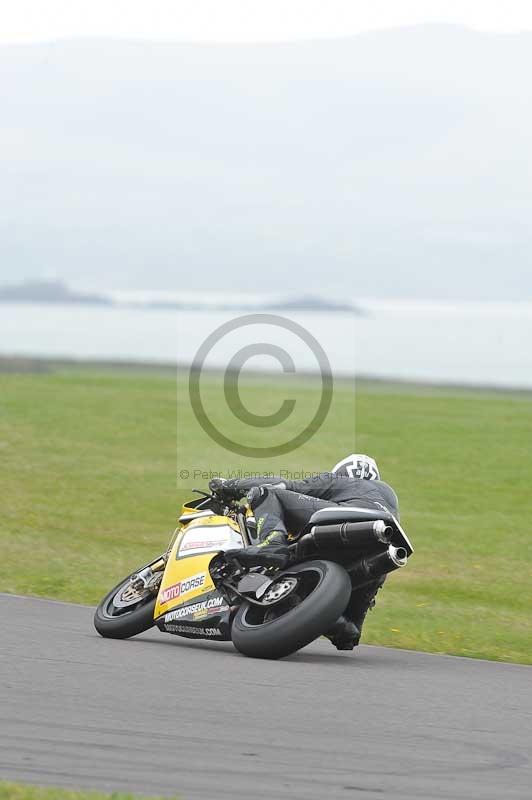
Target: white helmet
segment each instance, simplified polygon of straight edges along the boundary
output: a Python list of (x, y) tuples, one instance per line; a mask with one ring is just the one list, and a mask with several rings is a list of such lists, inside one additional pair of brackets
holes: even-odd
[(341, 476), (345, 476), (353, 478), (359, 478), (369, 480), (380, 480), (380, 473), (376, 461), (371, 457), (364, 454), (351, 454), (336, 464), (331, 473)]

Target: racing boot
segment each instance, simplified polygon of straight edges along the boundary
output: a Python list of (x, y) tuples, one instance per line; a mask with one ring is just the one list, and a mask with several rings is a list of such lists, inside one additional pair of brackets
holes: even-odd
[(273, 531), (261, 542), (257, 545), (244, 548), (238, 550), (226, 551), (226, 556), (236, 559), (243, 567), (262, 567), (282, 569), (288, 564), (289, 558), (289, 551), (288, 547), (284, 541), (285, 537), (283, 533), (278, 531)]
[(358, 589), (354, 589), (351, 595), (345, 614), (348, 619), (352, 621), (359, 631), (359, 637), (360, 637), (365, 619), (368, 611), (374, 607), (376, 602), (375, 599), (377, 593), (384, 583), (386, 576), (382, 576), (369, 584)]
[(338, 650), (351, 650), (358, 645), (360, 638), (360, 631), (353, 622), (342, 615), (329, 630), (324, 634)]
[(347, 607), (343, 615), (338, 619), (334, 625), (325, 635), (338, 650), (351, 650), (359, 644), (365, 618), (369, 609), (375, 607), (375, 597), (385, 580), (385, 575), (369, 584), (358, 589), (354, 589)]

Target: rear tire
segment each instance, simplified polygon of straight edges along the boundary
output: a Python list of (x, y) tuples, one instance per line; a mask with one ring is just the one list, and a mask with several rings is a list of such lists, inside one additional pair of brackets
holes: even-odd
[(94, 625), (98, 633), (105, 638), (123, 639), (132, 637), (145, 631), (154, 626), (154, 612), (157, 595), (150, 593), (133, 605), (122, 608), (115, 606), (113, 601), (130, 580), (131, 576), (137, 573), (133, 573), (115, 586), (102, 600), (97, 607), (94, 616)]
[[(316, 560), (299, 564), (282, 572), (275, 581), (282, 580), (282, 576), (294, 576), (299, 582), (292, 594), (298, 599), (297, 604), (290, 602), (291, 595), (271, 606), (271, 611), (265, 615), (264, 610), (245, 602), (237, 612), (233, 622), (231, 634), (233, 643), (237, 650), (245, 655), (256, 658), (277, 659), (285, 657), (307, 645), (328, 630), (345, 610), (351, 594), (351, 581), (345, 569), (335, 562)], [(281, 612), (275, 618), (271, 618), (274, 611)]]

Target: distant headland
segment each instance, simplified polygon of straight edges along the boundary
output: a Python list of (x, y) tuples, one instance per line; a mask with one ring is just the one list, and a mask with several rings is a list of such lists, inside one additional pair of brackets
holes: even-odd
[(270, 297), (251, 303), (242, 298), (232, 300), (226, 294), (218, 301), (210, 299), (207, 304), (198, 293), (198, 300), (188, 297), (182, 300), (174, 297), (144, 300), (120, 300), (105, 293), (75, 291), (62, 281), (54, 280), (32, 280), (15, 284), (0, 286), (0, 303), (31, 303), (95, 305), (112, 307), (169, 310), (224, 311), (243, 310), (263, 312), (268, 311), (304, 311), (350, 313), (360, 315), (364, 313), (362, 309), (351, 303), (340, 302), (312, 295), (290, 296), (275, 298)]

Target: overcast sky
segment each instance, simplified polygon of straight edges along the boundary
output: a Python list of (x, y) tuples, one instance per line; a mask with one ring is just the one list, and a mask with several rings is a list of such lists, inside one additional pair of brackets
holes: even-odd
[(367, 30), (424, 23), (451, 23), (465, 25), (482, 31), (513, 32), (532, 29), (532, 0), (403, 0), (45, 0), (6, 0), (0, 12), (0, 42), (11, 43), (28, 42), (78, 36), (102, 36), (170, 40), (219, 41), (269, 41), (319, 37), (345, 36)]

